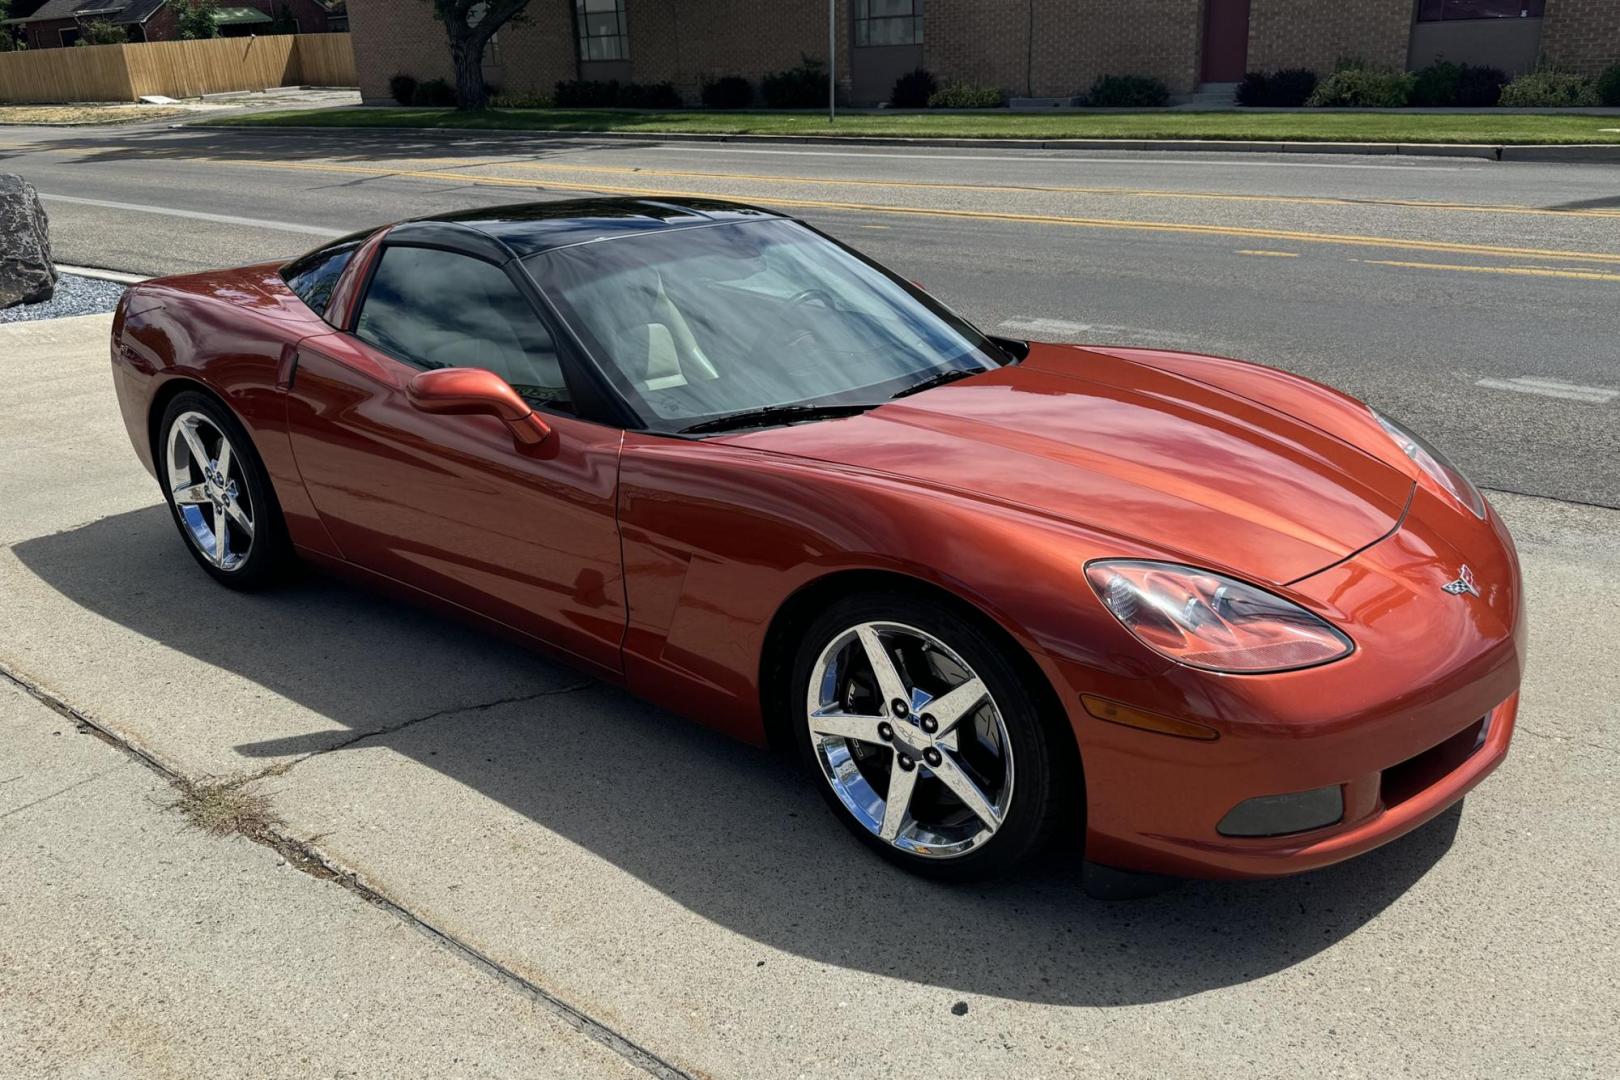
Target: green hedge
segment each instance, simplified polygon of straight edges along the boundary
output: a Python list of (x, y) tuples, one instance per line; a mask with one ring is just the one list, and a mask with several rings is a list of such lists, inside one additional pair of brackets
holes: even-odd
[(1403, 73), (1367, 67), (1345, 67), (1331, 74), (1319, 84), (1306, 103), (1310, 107), (1346, 107), (1397, 108), (1409, 105), (1415, 81), (1413, 76)]
[(979, 84), (959, 82), (946, 85), (931, 95), (927, 103), (930, 108), (967, 109), (998, 108), (1005, 102), (1000, 88)]
[(1600, 98), (1594, 80), (1582, 75), (1554, 70), (1542, 70), (1519, 76), (1503, 89), (1499, 103), (1505, 107), (1583, 107), (1600, 105)]

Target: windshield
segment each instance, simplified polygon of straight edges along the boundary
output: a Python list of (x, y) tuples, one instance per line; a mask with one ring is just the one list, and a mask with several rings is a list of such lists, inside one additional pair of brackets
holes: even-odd
[(606, 369), (606, 374), (654, 430), (681, 431), (721, 417), (771, 408), (876, 405), (913, 386), (960, 372), (987, 370), (1006, 362), (996, 347), (968, 325), (893, 275), (806, 227), (783, 219), (690, 228), (566, 247), (531, 256), (525, 265)]

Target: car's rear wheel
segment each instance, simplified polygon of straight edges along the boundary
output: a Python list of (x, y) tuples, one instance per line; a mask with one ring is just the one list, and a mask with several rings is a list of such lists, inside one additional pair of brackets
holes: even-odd
[(192, 390), (177, 394), (164, 411), (157, 438), (158, 470), (166, 501), (189, 551), (206, 572), (222, 583), (237, 589), (257, 589), (271, 582), (288, 561), (290, 549), (268, 476), (245, 430), (230, 412), (208, 395)]
[(937, 878), (967, 879), (1000, 873), (1032, 857), (1055, 832), (1063, 805), (1062, 764), (1050, 725), (1001, 642), (963, 612), (925, 596), (897, 593), (848, 597), (834, 604), (808, 627), (794, 666), (793, 694), (799, 748), (833, 810), (860, 839), (888, 859), (912, 871)]

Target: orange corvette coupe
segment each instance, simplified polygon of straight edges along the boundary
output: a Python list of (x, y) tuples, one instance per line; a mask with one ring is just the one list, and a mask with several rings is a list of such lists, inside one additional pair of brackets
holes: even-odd
[(1505, 526), (1471, 483), (1420, 437), (1348, 396), (1293, 375), (1230, 359), (1141, 349), (1040, 344), (985, 335), (904, 279), (795, 219), (726, 202), (607, 199), (506, 206), (409, 221), (335, 241), (292, 262), (155, 280), (128, 290), (114, 321), (111, 364), (134, 450), (159, 481), (184, 544), (205, 571), (230, 588), (261, 588), (296, 558), (481, 621), (691, 718), (752, 742), (792, 748), (842, 822), (875, 852), (915, 872), (953, 880), (1006, 871), (1060, 836), (1080, 845), (1097, 881), (1138, 881), (1132, 874), (1253, 878), (1318, 868), (1386, 843), (1450, 807), (1504, 759), (1513, 729), (1527, 637), (1516, 554)]

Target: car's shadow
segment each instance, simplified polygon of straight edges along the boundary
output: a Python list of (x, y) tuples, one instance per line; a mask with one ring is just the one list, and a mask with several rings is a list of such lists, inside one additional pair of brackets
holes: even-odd
[[(1259, 883), (1187, 883), (1151, 899), (1112, 903), (1088, 900), (1080, 889), (1077, 859), (1060, 857), (1011, 881), (949, 888), (915, 879), (887, 866), (845, 834), (798, 772), (769, 755), (727, 740), (603, 686), (555, 699), (514, 724), (415, 726), (377, 739), (606, 859), (699, 915), (753, 940), (821, 962), (971, 993), (1065, 1005), (1129, 1005), (1185, 996), (1277, 972), (1337, 942), (1395, 901), (1447, 851), (1458, 825), (1457, 811), (1349, 865), (1290, 879)], [(443, 672), (465, 662), (537, 672), (540, 685), (561, 686), (578, 678), (523, 650), (384, 599), (312, 575), (275, 592), (242, 597), (212, 583), (183, 552), (160, 505), (14, 546), (27, 568), (72, 601), (109, 620), (295, 701), (345, 728), (371, 729), (386, 720), (356, 703), (436, 701)], [(908, 949), (883, 940), (897, 913), (923, 911), (938, 930), (938, 941)], [(251, 758), (331, 748), (341, 733), (242, 744), (235, 749)], [(399, 705), (394, 722), (416, 715)]]

